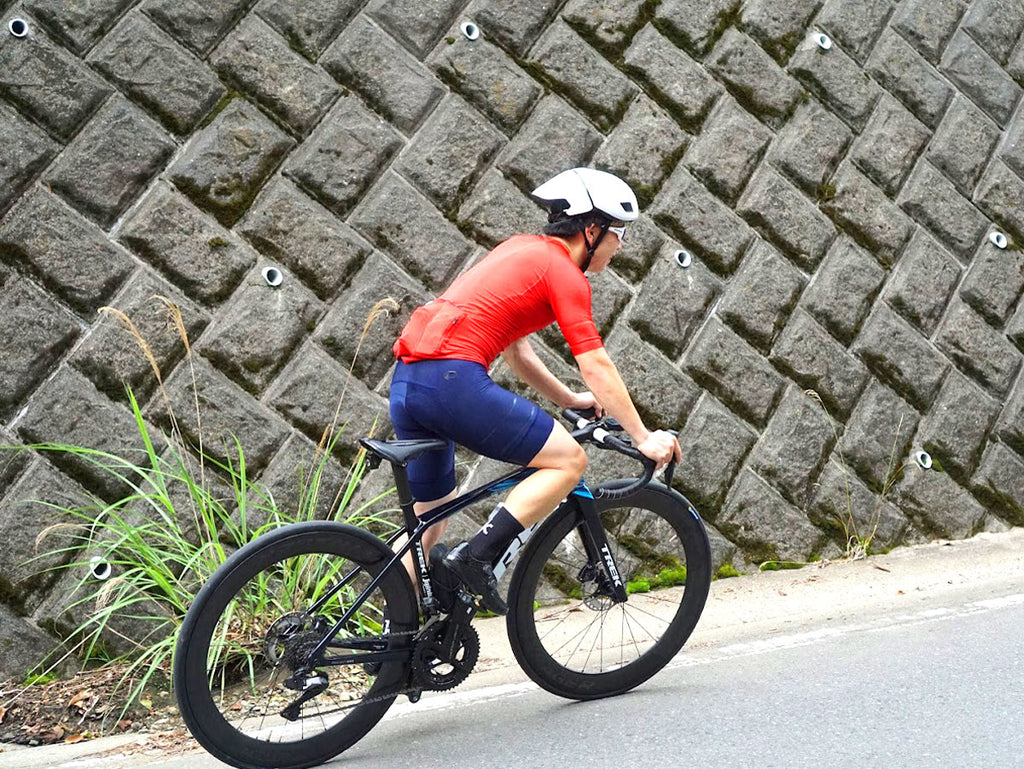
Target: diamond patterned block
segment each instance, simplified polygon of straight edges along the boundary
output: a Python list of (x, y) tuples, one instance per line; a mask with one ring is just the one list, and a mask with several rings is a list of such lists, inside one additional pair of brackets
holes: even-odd
[(465, 9), (465, 16), (479, 24), (487, 36), (514, 55), (521, 57), (525, 55), (530, 46), (543, 30), (560, 4), (557, 0), (531, 0), (527, 3), (520, 0), (475, 0)]
[(802, 268), (811, 272), (820, 261), (835, 236), (835, 229), (827, 218), (818, 211), (817, 207), (779, 174), (766, 165), (757, 172), (737, 206), (737, 212), (754, 228)]
[(882, 35), (867, 65), (867, 70), (879, 83), (900, 100), (926, 125), (933, 127), (939, 123), (953, 93), (953, 89), (910, 45), (891, 30)]
[(630, 107), (626, 114), (594, 157), (594, 167), (614, 173), (627, 181), (637, 195), (642, 208), (652, 200), (689, 141), (688, 135), (652, 101), (645, 96), (640, 96)]
[(284, 173), (310, 192), (336, 214), (344, 215), (355, 205), (385, 166), (402, 145), (402, 139), (382, 119), (362, 106), (355, 96), (342, 96), (318, 129), (297, 151), (290, 156), (284, 167)]
[(0, 47), (0, 93), (25, 113), (33, 117), (49, 130), (63, 139), (68, 140), (80, 125), (92, 114), (113, 90), (93, 74), (81, 62), (48, 41), (43, 35), (31, 34), (13, 44), (14, 38), (9, 36)]
[(314, 4), (304, 0), (260, 0), (254, 11), (282, 35), (291, 47), (312, 61), (316, 60), (329, 43), (333, 41), (363, 4), (360, 0), (320, 0)]
[(721, 291), (721, 284), (701, 265), (695, 265), (684, 271), (668, 260), (660, 259), (654, 265), (629, 314), (629, 324), (647, 340), (659, 348), (671, 358), (677, 358), (686, 348), (692, 336), (701, 325), (715, 299)]
[(877, 492), (882, 492), (898, 475), (904, 459), (907, 455), (920, 417), (909, 404), (885, 386), (872, 380), (850, 418), (839, 444), (843, 459)]
[(667, 258), (672, 255), (665, 253), (667, 249), (674, 254), (675, 248), (669, 244), (661, 230), (654, 226), (646, 215), (642, 214), (640, 218), (631, 224), (625, 244), (615, 257), (613, 270), (635, 284), (642, 281), (660, 253)]
[(453, 212), (505, 142), (504, 137), (462, 100), (450, 95), (435, 111), (399, 158), (395, 166), (404, 176), (428, 196), (434, 204), (444, 211)]
[(63, 42), (76, 53), (81, 54), (97, 42), (132, 3), (132, 0), (77, 0), (71, 3), (64, 0), (25, 0), (27, 9), (50, 33)]
[(485, 173), (480, 182), (459, 210), (459, 225), (463, 232), (467, 232), (485, 247), (492, 248), (505, 239), (523, 230), (535, 229), (534, 224), (539, 225), (545, 221), (545, 215), (542, 209), (496, 170), (492, 169)]
[(923, 410), (930, 406), (949, 368), (949, 364), (922, 335), (884, 305), (877, 305), (852, 349), (861, 356), (879, 379), (891, 386), (913, 404)]
[(931, 136), (931, 132), (894, 99), (885, 94), (879, 102), (872, 116), (858, 140), (854, 144), (851, 155), (854, 163), (890, 196), (895, 195), (912, 169), (916, 160)]
[[(396, 174), (390, 172), (372, 189), (352, 216), (349, 222), (369, 241), (392, 256), (412, 275), (434, 290), (440, 290), (450, 281), (472, 252), (473, 247), (450, 222)], [(401, 211), (401, 218), (396, 220), (395, 211)]]
[(229, 227), (238, 220), (255, 197), (260, 187), (295, 143), (249, 104), (240, 99), (234, 99), (177, 159), (169, 171), (170, 180), (198, 206), (215, 216), (222, 225)]
[(325, 300), (332, 299), (362, 264), (372, 249), (353, 230), (283, 179), (271, 182), (236, 230), (266, 257), (278, 261), (314, 290), (318, 297)]
[(702, 329), (687, 355), (686, 368), (692, 377), (745, 419), (760, 427), (765, 425), (784, 387), (783, 379), (756, 351), (716, 319), (712, 318)]
[(986, 239), (971, 265), (960, 290), (961, 297), (990, 323), (998, 328), (1008, 320), (1024, 289), (1024, 252), (1010, 249), (1000, 250)]
[(443, 89), (432, 73), (394, 40), (362, 16), (357, 16), (320, 58), (320, 64), (334, 77), (361, 95), (372, 107), (406, 134), (411, 134), (443, 95)]
[(991, 442), (985, 451), (978, 469), (973, 479), (974, 488), (989, 506), (995, 509), (997, 513), (1016, 526), (1024, 525), (1024, 462), (1010, 449), (998, 442)]
[(845, 547), (851, 537), (870, 538), (872, 544), (883, 547), (905, 541), (909, 523), (906, 517), (890, 502), (868, 489), (845, 464), (841, 459), (831, 459), (826, 465), (815, 488), (815, 492), (808, 509), (808, 517), (819, 526), (836, 532), (836, 537), (840, 545)]
[(620, 51), (627, 45), (637, 26), (645, 20), (647, 8), (643, 0), (569, 0), (560, 12), (565, 21), (592, 45), (607, 56)]
[(702, 68), (657, 31), (652, 25), (646, 25), (634, 38), (624, 57), (625, 69), (648, 85), (648, 92), (684, 127), (692, 130), (700, 126), (722, 89)]
[(776, 127), (780, 127), (790, 115), (803, 94), (802, 88), (754, 41), (734, 28), (730, 28), (724, 34), (707, 60), (707, 67), (720, 77), (738, 101), (763, 120)]
[(230, 294), (256, 259), (255, 254), (230, 233), (205, 216), (165, 184), (157, 184), (119, 231), (119, 240), (162, 271), (187, 294), (209, 304), (220, 302)]
[(257, 16), (251, 15), (235, 28), (228, 36), (209, 56), (210, 63), (227, 82), (247, 94), (298, 134), (305, 135), (316, 125), (337, 97), (338, 89), (334, 82), (321, 70), (290, 49), (281, 37)]
[(979, 0), (972, 2), (964, 19), (963, 28), (994, 58), (1000, 62), (1005, 62), (1013, 51), (1024, 29), (1024, 8), (1018, 0)]
[(134, 268), (131, 258), (109, 241), (97, 226), (87, 221), (42, 187), (34, 187), (14, 206), (0, 225), (0, 248), (5, 262), (9, 260), (23, 264), (41, 283), (80, 313), (90, 318), (97, 308), (106, 302)]
[[(716, 522), (720, 530), (739, 544), (746, 552), (751, 563), (779, 560), (805, 562), (821, 548), (825, 537), (821, 531), (811, 524), (805, 515), (788, 503), (750, 469), (745, 469), (740, 476)], [(774, 535), (769, 540), (764, 533), (769, 531)]]
[(896, 260), (914, 230), (913, 223), (876, 187), (864, 176), (847, 163), (834, 176), (821, 207), (833, 220), (840, 229), (848, 233), (862, 246), (873, 253), (884, 265), (890, 264)]
[(27, 185), (46, 165), (59, 150), (59, 146), (12, 109), (0, 106), (0, 212), (6, 210), (24, 190)]
[(737, 104), (732, 98), (723, 97), (706, 121), (701, 133), (689, 147), (684, 162), (694, 176), (702, 181), (708, 189), (727, 201), (735, 201), (758, 165), (765, 150), (772, 137), (771, 132)]
[(926, 151), (927, 159), (954, 183), (962, 194), (970, 196), (981, 176), (1000, 137), (1000, 131), (991, 120), (967, 99), (959, 94), (948, 110)]
[(917, 438), (921, 446), (940, 462), (943, 469), (951, 474), (960, 483), (967, 484), (979, 462), (989, 434), (1000, 410), (1000, 405), (969, 380), (956, 372), (952, 372), (947, 378), (934, 404), (922, 422)]
[(1010, 396), (1006, 400), (997, 427), (1000, 439), (1015, 449), (1019, 454), (1024, 455), (1024, 381), (1020, 381)]
[(206, 54), (229, 30), (240, 19), (251, 4), (251, 0), (145, 0), (142, 5), (143, 11), (168, 33), (185, 44), (201, 56)]
[[(77, 137), (46, 175), (48, 185), (101, 225), (109, 228), (140, 194), (153, 176), (160, 171), (175, 149), (174, 143), (154, 124), (123, 99), (116, 97), (109, 101)], [(125, 158), (131, 158), (131, 163), (126, 163)]]
[[(325, 456), (323, 449), (298, 433), (293, 433), (287, 440), (261, 476), (260, 481), (272, 496), (277, 507), (287, 515), (302, 520), (305, 514), (321, 520), (328, 519), (339, 512), (338, 508), (351, 477), (335, 458)], [(250, 508), (247, 512), (247, 523), (253, 530), (266, 522), (266, 510)]]
[(757, 240), (744, 259), (739, 270), (729, 283), (725, 294), (716, 309), (717, 315), (738, 333), (763, 353), (767, 353), (795, 306), (805, 282), (802, 273), (765, 241)]
[(826, 0), (815, 22), (816, 26), (826, 32), (848, 53), (857, 61), (862, 62), (868, 57), (874, 44), (884, 27), (894, 4), (894, 0)]
[[(318, 326), (313, 337), (331, 355), (371, 387), (376, 386), (390, 369), (394, 362), (392, 346), (413, 311), (431, 298), (421, 286), (379, 253), (373, 253)], [(395, 302), (389, 309), (379, 308), (370, 320), (376, 304), (389, 298)]]
[(849, 345), (869, 311), (886, 277), (886, 273), (873, 258), (846, 238), (840, 238), (829, 251), (810, 287), (804, 295), (803, 305), (814, 317), (838, 339)]
[(353, 458), (358, 449), (358, 439), (372, 434), (382, 436), (391, 433), (387, 401), (371, 391), (358, 379), (349, 377), (346, 369), (316, 345), (307, 345), (296, 358), (296, 362), (284, 372), (265, 399), (313, 441), (320, 442), (325, 432), (330, 435), (338, 430), (342, 430), (342, 438), (336, 445), (336, 452), (342, 457)]
[(792, 56), (788, 68), (790, 73), (849, 125), (855, 129), (861, 129), (867, 120), (880, 94), (878, 84), (866, 77), (858, 64), (835, 45), (826, 52), (812, 42), (807, 42)]
[(936, 344), (960, 370), (972, 377), (999, 396), (1005, 396), (1013, 385), (1019, 372), (1024, 358), (1003, 335), (993, 328), (963, 302), (956, 299), (940, 325), (936, 337)]
[(948, 180), (926, 162), (921, 162), (908, 182), (897, 201), (901, 208), (934, 233), (940, 242), (945, 244), (964, 259), (968, 259), (978, 247), (988, 226), (988, 221)]
[(225, 464), (231, 456), (237, 464), (237, 441), (244, 456), (247, 472), (257, 474), (264, 468), (290, 433), (287, 422), (213, 368), (205, 358), (196, 356), (193, 367), (179, 366), (166, 383), (167, 399), (153, 398), (144, 411), (148, 419), (168, 427), (168, 407), (172, 410), (184, 439), (192, 446), (202, 445), (204, 451)]
[(457, 13), (463, 5), (463, 0), (372, 0), (367, 7), (367, 13), (417, 57), (422, 59), (454, 21)]
[(967, 5), (963, 0), (910, 0), (903, 3), (893, 15), (891, 26), (933, 64), (937, 63), (946, 45), (955, 31)]
[(654, 221), (695, 250), (699, 258), (718, 273), (728, 274), (734, 271), (754, 234), (744, 222), (726, 206), (712, 196), (680, 165), (667, 182), (649, 211)]
[(814, 479), (818, 477), (831, 451), (836, 438), (836, 431), (828, 416), (817, 401), (792, 384), (786, 391), (749, 460), (749, 466), (793, 504), (801, 508), (806, 505), (814, 488)]
[(852, 132), (841, 121), (819, 105), (816, 101), (812, 100), (799, 108), (791, 120), (781, 129), (767, 154), (767, 159), (792, 180), (806, 193), (817, 199), (821, 198), (826, 180), (832, 175), (853, 138)]
[[(110, 305), (126, 315), (144, 340), (162, 377), (167, 376), (185, 355), (186, 349), (170, 307), (163, 301), (172, 302), (179, 315), (188, 340), (197, 340), (210, 321), (208, 314), (165, 283), (145, 273), (139, 273)], [(84, 341), (75, 350), (69, 361), (72, 366), (92, 381), (96, 388), (115, 401), (124, 401), (126, 386), (130, 386), (136, 397), (143, 402), (152, 395), (158, 384), (157, 376), (134, 335), (120, 318), (106, 313), (93, 327)]]
[[(20, 438), (27, 443), (52, 443), (89, 448), (119, 456), (129, 462), (144, 464), (146, 460), (145, 448), (136, 423), (123, 395), (119, 403), (113, 402), (97, 391), (85, 377), (68, 367), (61, 367), (58, 372), (34, 393), (17, 427)], [(84, 458), (69, 452), (51, 452), (46, 455), (56, 466), (107, 501), (122, 499), (132, 492), (125, 481)], [(157, 431), (153, 430), (151, 436), (158, 452), (163, 449), (164, 444)]]
[(705, 393), (690, 414), (684, 427), (679, 433), (679, 442), (685, 449), (675, 475), (676, 481), (690, 501), (700, 509), (702, 514), (714, 520), (744, 459), (756, 442), (756, 435), (740, 420), (711, 396)]
[(775, 58), (781, 63), (785, 62), (804, 36), (808, 23), (821, 5), (822, 0), (746, 0), (743, 4), (743, 27)]
[(187, 134), (221, 99), (226, 91), (214, 74), (194, 56), (183, 48), (140, 13), (132, 13), (88, 55), (88, 61), (114, 83), (131, 99), (152, 113), (168, 129), (178, 134)]
[(261, 393), (295, 350), (323, 312), (323, 305), (291, 274), (283, 273), (281, 286), (271, 287), (262, 278), (258, 270), (252, 270), (228, 302), (220, 310), (198, 347), (199, 352), (209, 359), (215, 366), (255, 395)]
[(565, 23), (556, 20), (532, 48), (529, 62), (541, 72), (545, 81), (571, 101), (602, 130), (609, 130), (617, 123), (637, 93), (637, 87), (624, 76)]
[(737, 15), (739, 0), (664, 0), (655, 7), (654, 24), (674, 42), (696, 56), (702, 56), (712, 47), (723, 30)]
[(917, 230), (883, 292), (882, 298), (905, 319), (929, 337), (933, 332), (961, 275), (961, 267), (941, 246), (922, 230)]
[(1014, 235), (1017, 243), (1024, 243), (1024, 208), (1020, 204), (1024, 197), (1024, 179), (1017, 175), (999, 159), (993, 161), (979, 183), (974, 199), (978, 207)]
[(939, 68), (954, 84), (997, 122), (1001, 126), (1006, 126), (1023, 91), (987, 53), (965, 33), (958, 33), (947, 49)]
[[(1005, 140), (1000, 148), (999, 157), (1019, 176), (1024, 177), (1024, 110), (1019, 112), (1007, 127)], [(994, 131), (994, 127), (982, 120), (982, 125)], [(996, 136), (998, 141), (999, 132), (995, 131)], [(979, 174), (982, 169), (978, 168)]]
[(797, 309), (775, 344), (769, 361), (804, 388), (815, 390), (832, 417), (844, 420), (856, 403), (869, 376), (864, 366), (805, 312)]
[(966, 538), (980, 531), (987, 516), (987, 510), (977, 500), (945, 473), (922, 469), (913, 464), (895, 488), (895, 501), (916, 524), (935, 538)]
[(647, 425), (677, 428), (684, 424), (689, 417), (700, 395), (700, 390), (690, 378), (682, 373), (665, 358), (652, 349), (642, 338), (621, 323), (605, 340), (608, 351), (625, 381), (629, 382), (631, 395), (642, 418)]
[(513, 133), (527, 117), (543, 92), (543, 88), (499, 48), (482, 38), (470, 42), (456, 28), (438, 45), (426, 62), (436, 73), (438, 78), (480, 110), (506, 133)]
[(602, 141), (601, 134), (594, 129), (577, 113), (557, 97), (549, 96), (540, 102), (515, 138), (499, 157), (497, 165), (509, 179), (519, 185), (524, 192), (531, 191), (544, 181), (567, 168), (586, 165)]
[(39, 385), (81, 333), (74, 318), (43, 292), (24, 278), (12, 277), (0, 285), (0, 339), (4, 340), (0, 346), (0, 419), (7, 420), (13, 416), (18, 406), (33, 389)]

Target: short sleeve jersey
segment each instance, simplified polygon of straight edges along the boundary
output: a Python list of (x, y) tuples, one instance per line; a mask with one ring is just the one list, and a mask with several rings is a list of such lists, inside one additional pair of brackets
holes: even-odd
[(513, 342), (556, 321), (574, 355), (601, 348), (603, 344), (592, 317), (590, 284), (564, 244), (557, 239), (535, 235), (519, 235), (506, 240), (460, 277), (438, 298), (415, 311), (394, 346), (395, 355), (405, 362), (429, 359), (461, 359), (479, 362), (486, 367)]

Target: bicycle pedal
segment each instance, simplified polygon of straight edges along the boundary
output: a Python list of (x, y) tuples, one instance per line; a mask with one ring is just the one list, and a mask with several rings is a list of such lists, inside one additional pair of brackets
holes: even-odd
[(422, 695), (422, 690), (415, 689), (404, 692), (406, 695), (410, 703), (418, 703)]

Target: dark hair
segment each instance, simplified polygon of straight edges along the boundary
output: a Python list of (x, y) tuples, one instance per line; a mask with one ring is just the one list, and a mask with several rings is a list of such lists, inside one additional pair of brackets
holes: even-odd
[(585, 230), (591, 224), (602, 226), (610, 221), (605, 217), (593, 212), (569, 217), (553, 215), (554, 221), (549, 220), (542, 230), (545, 235), (560, 237), (570, 237)]

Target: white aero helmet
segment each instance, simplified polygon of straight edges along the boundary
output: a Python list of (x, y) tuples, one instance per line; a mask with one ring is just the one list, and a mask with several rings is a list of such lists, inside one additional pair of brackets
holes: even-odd
[(576, 216), (596, 212), (615, 222), (625, 223), (635, 221), (639, 214), (638, 200), (628, 184), (612, 174), (597, 170), (581, 167), (564, 171), (542, 184), (533, 191), (532, 195), (544, 203), (551, 213), (551, 219)]

